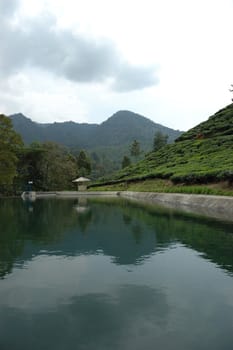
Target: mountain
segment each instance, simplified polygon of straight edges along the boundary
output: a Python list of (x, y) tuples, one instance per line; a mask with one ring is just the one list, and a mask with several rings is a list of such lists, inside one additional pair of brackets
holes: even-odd
[[(162, 125), (154, 123), (153, 121), (138, 114), (128, 111), (119, 111), (104, 122), (100, 124), (84, 124), (76, 123), (71, 121), (58, 123), (44, 124), (34, 122), (22, 114), (15, 114), (10, 116), (15, 130), (21, 135), (25, 144), (29, 144), (35, 141), (43, 142), (47, 141), (51, 141), (59, 143), (71, 149), (73, 153), (77, 154), (82, 149), (87, 150), (92, 161), (92, 170), (91, 177), (95, 179), (104, 176), (108, 175), (120, 169), (123, 157), (126, 156), (130, 157), (130, 147), (135, 138), (140, 144), (141, 152), (139, 159), (143, 157), (145, 153), (152, 149), (155, 132), (160, 131), (164, 134), (168, 134), (168, 142), (173, 142), (177, 137), (181, 135), (180, 131), (171, 129)], [(132, 157), (131, 161), (136, 161)]]
[(18, 113), (9, 116), (12, 121), (14, 129), (21, 135), (23, 140), (25, 144), (29, 144), (36, 141), (40, 142), (49, 141), (57, 142), (66, 146), (71, 147), (84, 148), (88, 147), (89, 143), (89, 138), (92, 138), (92, 135), (98, 126), (97, 124), (81, 124), (70, 121), (69, 122), (45, 124), (33, 122), (33, 121), (22, 114)]
[(52, 141), (60, 143), (66, 146), (74, 148), (95, 149), (101, 147), (110, 147), (114, 146), (130, 145), (134, 139), (138, 140), (143, 148), (146, 150), (151, 149), (155, 132), (159, 130), (163, 133), (168, 135), (169, 142), (174, 141), (181, 133), (180, 131), (172, 129), (156, 123), (138, 114), (128, 111), (119, 111), (104, 122), (99, 125), (97, 124), (83, 124), (72, 122), (66, 122), (47, 124), (36, 123), (22, 114), (15, 114), (10, 116), (15, 130), (20, 133), (25, 143), (29, 144), (34, 141)]
[(96, 146), (107, 146), (123, 144), (131, 144), (135, 139), (139, 141), (143, 147), (147, 147), (152, 145), (154, 136), (156, 131), (160, 131), (164, 134), (167, 134), (169, 138), (169, 142), (173, 142), (179, 135), (180, 137), (181, 132), (164, 126), (153, 122), (153, 121), (138, 114), (128, 111), (119, 111), (116, 113), (107, 120), (101, 124), (97, 129), (96, 136)]
[(231, 104), (216, 113), (207, 120), (186, 132), (176, 139), (175, 143), (165, 146), (156, 152), (152, 152), (146, 156), (143, 160), (124, 169), (119, 172), (112, 178), (113, 182), (142, 180), (155, 178), (172, 180), (173, 183), (193, 184), (226, 181), (232, 186), (233, 182), (233, 104)]

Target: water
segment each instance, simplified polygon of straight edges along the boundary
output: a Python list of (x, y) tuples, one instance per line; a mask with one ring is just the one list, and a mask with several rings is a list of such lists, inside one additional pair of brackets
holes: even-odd
[(0, 200), (0, 350), (32, 349), (37, 350), (61, 350), (65, 349), (94, 350), (180, 349), (191, 350), (213, 349), (220, 350), (233, 349), (233, 224), (226, 223), (149, 206), (145, 206), (121, 200), (95, 199), (87, 201), (70, 200), (38, 200), (33, 203), (25, 203), (20, 200)]

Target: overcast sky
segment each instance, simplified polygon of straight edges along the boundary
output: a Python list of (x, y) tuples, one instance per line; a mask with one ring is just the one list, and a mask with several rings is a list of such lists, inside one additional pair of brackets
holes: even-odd
[(143, 115), (163, 125), (182, 130), (186, 130), (205, 120), (212, 114), (231, 102), (230, 86), (233, 82), (233, 0), (68, 0), (0, 0), (0, 113), (10, 114), (20, 112), (37, 122), (47, 122), (71, 120), (79, 122), (100, 123), (117, 111), (126, 109)]

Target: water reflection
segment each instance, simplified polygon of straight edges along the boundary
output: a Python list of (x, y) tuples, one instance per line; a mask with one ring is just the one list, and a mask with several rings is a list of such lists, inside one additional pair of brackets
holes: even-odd
[[(231, 224), (200, 218), (186, 214), (182, 214), (150, 206), (145, 207), (135, 203), (110, 199), (104, 201), (96, 199), (88, 202), (81, 200), (39, 200), (34, 203), (30, 203), (33, 209), (28, 210), (28, 204), (17, 200), (0, 200), (0, 274), (2, 278), (12, 271), (14, 262), (23, 263), (44, 252), (65, 256), (73, 256), (87, 254), (97, 254), (101, 252), (105, 255), (111, 257), (114, 264), (133, 265), (141, 263), (155, 252), (170, 248), (178, 242), (183, 244), (201, 253), (203, 257), (212, 261), (228, 271), (233, 272), (233, 229)], [(77, 209), (82, 208), (81, 212)]]
[(26, 349), (97, 349), (130, 349), (139, 348), (144, 344), (151, 343), (151, 339), (147, 339), (149, 331), (166, 325), (169, 308), (167, 304), (166, 297), (163, 292), (149, 287), (137, 285), (125, 285), (116, 290), (113, 298), (109, 294), (99, 293), (92, 293), (74, 297), (70, 299), (69, 304), (60, 304), (48, 313), (39, 312), (34, 315), (33, 319), (23, 310), (11, 309), (10, 311), (2, 309), (5, 314), (4, 329), (0, 327), (0, 337), (3, 347), (6, 343), (9, 349), (17, 349), (22, 340), (22, 336), (27, 329), (27, 335), (24, 339), (24, 345)]
[(203, 349), (230, 350), (232, 346), (233, 304), (233, 234), (232, 225), (163, 209), (129, 202), (110, 199), (106, 200), (94, 199), (86, 201), (54, 200), (38, 200), (32, 204), (33, 210), (29, 209), (26, 203), (16, 200), (0, 200), (0, 303), (0, 350), (32, 349), (57, 349), (101, 350), (110, 349), (116, 350), (163, 349)]
[(78, 214), (82, 214), (88, 212), (90, 209), (89, 205), (88, 207), (88, 202), (86, 197), (80, 197), (80, 198), (76, 200), (74, 204), (74, 208), (77, 212)]
[(83, 197), (80, 197), (80, 198), (74, 201), (74, 210), (76, 211), (78, 218), (78, 224), (80, 228), (82, 233), (84, 233), (86, 232), (90, 222), (91, 222), (92, 216), (92, 212), (90, 207), (88, 204), (87, 198)]

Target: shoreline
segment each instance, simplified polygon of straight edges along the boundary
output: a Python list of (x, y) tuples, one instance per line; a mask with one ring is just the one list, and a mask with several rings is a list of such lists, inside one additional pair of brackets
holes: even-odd
[[(225, 196), (207, 195), (172, 193), (144, 192), (122, 191), (82, 191), (84, 192), (76, 191), (55, 191), (53, 192), (36, 192), (33, 199), (50, 198), (62, 198), (95, 197), (117, 197), (124, 198), (141, 202), (160, 205), (167, 208), (181, 210), (183, 211), (217, 219), (225, 220), (233, 222), (233, 197)], [(28, 198), (23, 198), (30, 200), (30, 195)]]
[(204, 195), (187, 194), (173, 193), (165, 193), (143, 192), (138, 192), (125, 191), (119, 192), (119, 196), (121, 197), (148, 203), (162, 205), (163, 207), (181, 210), (187, 212), (214, 218), (233, 222), (233, 197), (224, 196)]
[(116, 196), (120, 193), (117, 191), (56, 191), (52, 192), (36, 192), (36, 198), (74, 198), (82, 196), (90, 197), (91, 196)]

